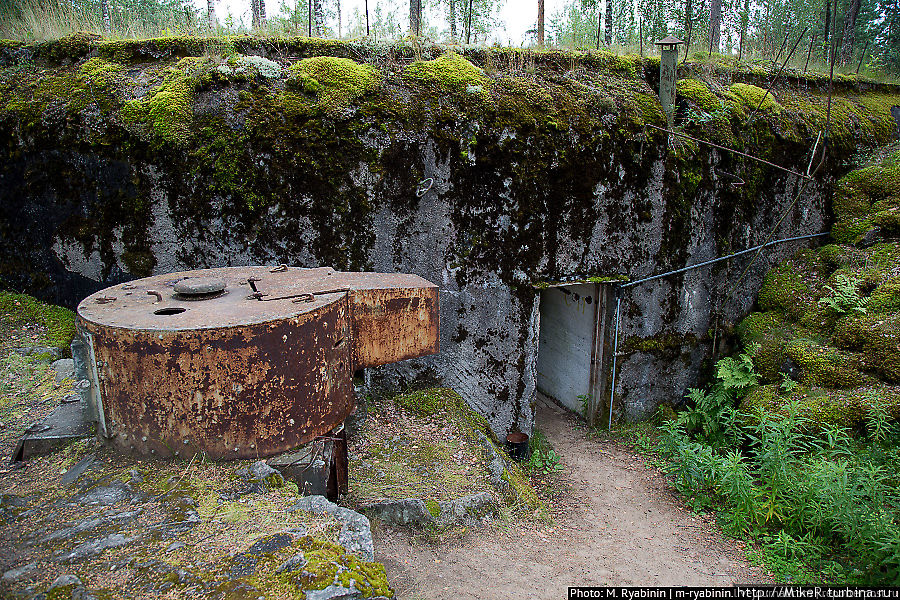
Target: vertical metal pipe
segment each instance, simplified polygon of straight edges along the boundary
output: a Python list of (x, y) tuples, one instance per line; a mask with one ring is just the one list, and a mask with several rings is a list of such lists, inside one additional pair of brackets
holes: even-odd
[(616, 293), (617, 300), (616, 309), (616, 316), (613, 353), (612, 374), (612, 378), (610, 392), (610, 405), (609, 412), (608, 429), (611, 430), (611, 426), (616, 378), (616, 364), (620, 316), (621, 294), (617, 288)]
[(668, 126), (672, 126), (674, 117), (675, 97), (676, 66), (678, 50), (676, 44), (662, 44), (661, 49), (660, 74), (659, 95), (661, 104), (667, 118)]
[(599, 406), (599, 402), (597, 401), (596, 384), (600, 367), (599, 347), (602, 343), (601, 322), (602, 317), (601, 308), (603, 303), (601, 300), (601, 284), (594, 284), (594, 289), (595, 307), (592, 331), (591, 360), (589, 371), (588, 394), (589, 399), (586, 408), (584, 416), (589, 426), (593, 426), (596, 418)]

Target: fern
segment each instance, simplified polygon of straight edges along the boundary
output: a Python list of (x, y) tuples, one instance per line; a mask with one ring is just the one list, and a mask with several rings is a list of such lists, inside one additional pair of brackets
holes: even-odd
[(868, 298), (861, 298), (858, 292), (859, 279), (849, 277), (845, 274), (841, 274), (836, 277), (834, 286), (827, 285), (823, 286), (832, 294), (819, 299), (819, 304), (836, 314), (841, 315), (853, 312), (865, 314)]

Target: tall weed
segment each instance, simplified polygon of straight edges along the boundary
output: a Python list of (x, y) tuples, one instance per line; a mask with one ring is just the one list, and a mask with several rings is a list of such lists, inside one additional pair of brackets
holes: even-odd
[(740, 400), (757, 382), (750, 353), (723, 360), (716, 364), (717, 381), (706, 390), (692, 389), (687, 395), (691, 407), (660, 427), (658, 450), (668, 461), (667, 470), (676, 488), (696, 507), (718, 507), (721, 524), (728, 534), (751, 537), (759, 542), (758, 557), (783, 581), (810, 583), (900, 585), (900, 459), (900, 433), (878, 398), (867, 398), (866, 435), (855, 438), (848, 429), (837, 426), (814, 427), (794, 404), (778, 417), (761, 410), (746, 412), (740, 408)]

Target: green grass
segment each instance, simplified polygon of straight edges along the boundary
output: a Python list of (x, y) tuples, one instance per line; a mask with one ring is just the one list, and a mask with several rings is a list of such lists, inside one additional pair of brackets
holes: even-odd
[(45, 341), (47, 345), (68, 352), (69, 346), (75, 335), (75, 313), (68, 309), (43, 303), (28, 295), (0, 291), (0, 324), (7, 326), (11, 324), (30, 323), (35, 323), (46, 329), (40, 341)]

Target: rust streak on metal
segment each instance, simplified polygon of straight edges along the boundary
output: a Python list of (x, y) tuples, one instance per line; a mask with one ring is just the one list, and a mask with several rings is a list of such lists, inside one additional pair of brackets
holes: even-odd
[[(288, 268), (272, 272), (271, 267), (236, 267), (168, 274), (128, 283), (137, 292), (112, 305), (96, 304), (96, 299), (125, 286), (114, 286), (84, 300), (78, 307), (79, 327), (92, 337), (98, 370), (96, 385), (103, 402), (101, 419), (112, 445), (127, 451), (164, 456), (203, 450), (212, 458), (231, 459), (272, 456), (311, 441), (338, 426), (353, 409), (352, 372), (357, 369), (438, 352), (438, 287), (414, 275), (336, 272), (329, 268), (310, 269)], [(199, 276), (223, 280), (225, 288), (186, 297), (184, 284), (177, 293), (166, 282), (183, 282)], [(264, 302), (240, 292), (240, 285), (249, 283), (268, 298)]]

